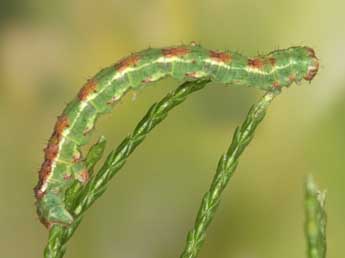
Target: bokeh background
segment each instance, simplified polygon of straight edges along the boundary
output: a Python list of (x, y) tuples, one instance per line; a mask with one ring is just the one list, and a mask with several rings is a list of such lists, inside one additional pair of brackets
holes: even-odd
[[(306, 175), (312, 173), (322, 187), (328, 190), (327, 208), (329, 217), (328, 236), (328, 258), (344, 257), (345, 221), (345, 133), (345, 32), (344, 1), (300, 0), (279, 1), (273, 0), (252, 1), (248, 0), (174, 0), (118, 1), (66, 0), (54, 1), (32, 0), (2, 0), (0, 6), (0, 136), (0, 257), (12, 258), (40, 258), (46, 242), (47, 232), (36, 218), (32, 188), (36, 183), (38, 170), (43, 158), (43, 149), (52, 130), (56, 117), (85, 81), (99, 70), (131, 52), (151, 46), (156, 47), (187, 43), (194, 40), (209, 48), (237, 50), (249, 56), (295, 45), (307, 45), (313, 47), (321, 61), (320, 72), (311, 85), (305, 82), (300, 86), (294, 86), (287, 90), (272, 104), (266, 120), (259, 128), (255, 139), (243, 156), (237, 171), (225, 193), (214, 223), (210, 227), (207, 240), (200, 254), (200, 258), (213, 257), (224, 258), (305, 257), (303, 194), (303, 183)], [(88, 212), (83, 223), (69, 244), (67, 258), (131, 258), (178, 257), (184, 245), (186, 233), (192, 226), (200, 200), (212, 177), (219, 157), (227, 148), (235, 126), (241, 123), (250, 105), (256, 101), (262, 93), (255, 89), (226, 87), (214, 83), (206, 89), (193, 95), (182, 105), (174, 110), (166, 121), (153, 131), (146, 141), (131, 157), (128, 163), (114, 179), (106, 194)], [(109, 139), (108, 152), (128, 134), (150, 105), (179, 84), (168, 78), (134, 96), (127, 96), (112, 114), (100, 119), (92, 141), (102, 134)]]

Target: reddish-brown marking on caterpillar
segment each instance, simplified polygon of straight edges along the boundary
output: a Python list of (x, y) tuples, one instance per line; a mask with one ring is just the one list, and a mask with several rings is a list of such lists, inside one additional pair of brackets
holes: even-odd
[(314, 49), (310, 48), (311, 47), (306, 47), (308, 52), (309, 56), (313, 58), (316, 58)]
[(316, 66), (314, 66), (308, 67), (308, 71), (306, 76), (304, 78), (305, 80), (310, 81), (312, 80), (317, 73), (319, 68), (319, 64), (317, 62)]
[(79, 180), (84, 184), (88, 182), (89, 178), (89, 173), (86, 169), (84, 170), (80, 173), (80, 177)]
[(69, 126), (68, 118), (66, 116), (62, 115), (63, 116), (59, 116), (57, 121), (55, 125), (53, 133), (46, 148), (44, 149), (45, 155), (45, 160), (43, 163), (39, 172), (39, 179), (38, 183), (34, 189), (35, 193), (37, 199), (41, 199), (44, 195), (44, 191), (42, 190), (42, 186), (44, 185), (48, 178), (51, 172), (52, 163), (56, 157), (59, 150), (59, 142), (61, 141), (63, 130)]
[(189, 49), (182, 47), (175, 47), (171, 48), (166, 48), (162, 49), (163, 56), (168, 58), (175, 57), (180, 57), (185, 55), (189, 53), (190, 51)]
[(273, 81), (272, 87), (276, 89), (280, 89), (280, 82), (279, 81), (275, 81), (274, 83)]
[(55, 133), (60, 136), (61, 136), (65, 128), (67, 128), (69, 126), (69, 122), (67, 116), (62, 115), (60, 116), (59, 116), (57, 121), (55, 125)]
[(125, 70), (130, 67), (133, 67), (137, 65), (140, 59), (140, 56), (135, 54), (130, 56), (129, 56), (123, 59), (116, 64), (115, 65), (115, 70), (119, 72), (121, 72)]
[(216, 51), (210, 50), (212, 51), (209, 51), (210, 58), (218, 62), (229, 63), (231, 62), (232, 58), (230, 54), (229, 53)]
[(248, 63), (247, 63), (249, 67), (255, 69), (259, 69), (259, 70), (263, 68), (264, 64), (264, 62), (259, 58), (256, 58), (252, 59), (248, 59)]
[(47, 159), (47, 160), (44, 161), (39, 172), (39, 179), (38, 183), (35, 187), (34, 189), (35, 195), (37, 199), (41, 199), (43, 197), (44, 193), (41, 189), (42, 186), (47, 179), (51, 171), (51, 165), (52, 161)]
[(247, 64), (250, 68), (254, 69), (258, 69), (259, 70), (263, 68), (266, 64), (270, 64), (272, 67), (275, 66), (276, 62), (276, 59), (273, 57), (264, 58), (256, 57), (257, 58), (248, 59), (248, 63)]
[(88, 96), (92, 93), (96, 91), (97, 82), (93, 79), (89, 79), (85, 85), (81, 88), (79, 92), (78, 97), (81, 100), (86, 100)]
[(54, 144), (48, 144), (46, 148), (44, 150), (45, 156), (47, 160), (51, 160), (55, 158), (57, 154), (59, 149), (57, 144), (53, 143)]
[(273, 66), (271, 67), (275, 66), (276, 62), (276, 59), (274, 57), (270, 57), (267, 59), (268, 63), (269, 63)]

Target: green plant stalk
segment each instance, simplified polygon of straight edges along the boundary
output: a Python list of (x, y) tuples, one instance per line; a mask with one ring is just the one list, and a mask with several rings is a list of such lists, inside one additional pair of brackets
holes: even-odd
[[(68, 191), (65, 201), (68, 209), (73, 212), (75, 219), (73, 223), (68, 227), (64, 227), (59, 225), (55, 225), (50, 229), (49, 234), (48, 243), (43, 254), (45, 258), (62, 258), (66, 250), (66, 244), (78, 227), (86, 210), (91, 206), (93, 202), (103, 194), (110, 180), (120, 169), (126, 162), (129, 156), (135, 149), (145, 138), (150, 131), (167, 117), (169, 111), (184, 101), (188, 95), (205, 87), (209, 80), (201, 80), (203, 81), (186, 82), (170, 93), (159, 102), (152, 105), (142, 120), (138, 124), (132, 134), (125, 138), (119, 146), (109, 154), (103, 165), (97, 173), (93, 175), (87, 185), (83, 187), (76, 183)], [(91, 148), (86, 158), (88, 167), (93, 169), (96, 163), (100, 158), (104, 150), (105, 144), (104, 138), (101, 138), (98, 143)]]
[(325, 199), (326, 195), (325, 191), (321, 192), (317, 187), (311, 175), (306, 179), (305, 190), (305, 210), (306, 218), (305, 227), (305, 231), (307, 242), (307, 252), (309, 258), (325, 258), (326, 256), (327, 245), (326, 244), (326, 230), (327, 218), (325, 210)]
[(209, 189), (204, 196), (195, 221), (194, 228), (188, 233), (185, 247), (180, 257), (181, 258), (193, 258), (197, 256), (205, 239), (207, 229), (214, 217), (221, 198), (221, 195), (238, 164), (241, 153), (245, 150), (246, 146), (250, 143), (253, 138), (256, 128), (264, 118), (267, 109), (276, 94), (271, 92), (265, 94), (259, 102), (253, 106), (251, 108), (242, 126), (237, 128), (234, 134), (232, 141), (226, 153), (222, 155), (218, 163), (216, 172)]

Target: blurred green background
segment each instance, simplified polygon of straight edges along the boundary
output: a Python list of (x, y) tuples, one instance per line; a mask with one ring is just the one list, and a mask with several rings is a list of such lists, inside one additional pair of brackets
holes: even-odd
[[(0, 129), (1, 140), (0, 149), (0, 257), (13, 258), (41, 258), (48, 231), (38, 222), (35, 212), (32, 188), (36, 183), (38, 170), (43, 158), (43, 149), (52, 130), (56, 117), (85, 81), (99, 70), (131, 52), (151, 46), (160, 47), (196, 41), (209, 48), (237, 50), (249, 56), (295, 45), (307, 45), (314, 48), (321, 62), (320, 72), (311, 85), (305, 82), (300, 86), (294, 86), (287, 90), (274, 102), (266, 119), (258, 130), (257, 136), (241, 159), (241, 163), (226, 192), (215, 220), (211, 227), (200, 258), (213, 257), (223, 258), (306, 257), (303, 230), (303, 182), (306, 174), (313, 173), (322, 187), (328, 189), (328, 258), (345, 257), (343, 245), (345, 238), (345, 151), (345, 58), (344, 1), (300, 0), (279, 1), (271, 0), (254, 1), (246, 0), (191, 0), (102, 1), (82, 0), (71, 1), (15, 0), (0, 1), (0, 114), (2, 119)], [(168, 119), (153, 132), (145, 142), (131, 157), (128, 163), (114, 179), (108, 191), (88, 212), (83, 223), (69, 244), (67, 258), (108, 258), (112, 257), (169, 258), (178, 257), (184, 245), (186, 232), (192, 225), (200, 200), (212, 177), (219, 157), (228, 146), (234, 129), (243, 119), (250, 105), (256, 101), (262, 93), (255, 89), (228, 87), (214, 84), (190, 97), (186, 102), (171, 113)], [(150, 105), (161, 98), (179, 83), (169, 79), (160, 82), (133, 97), (128, 95), (113, 112), (99, 120), (93, 141), (103, 133), (109, 140), (107, 151), (114, 147), (128, 134)]]

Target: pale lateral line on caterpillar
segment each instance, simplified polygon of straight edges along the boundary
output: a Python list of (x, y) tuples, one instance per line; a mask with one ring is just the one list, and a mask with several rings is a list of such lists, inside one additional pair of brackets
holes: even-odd
[[(45, 158), (39, 173), (39, 181), (34, 189), (37, 200), (37, 210), (41, 221), (48, 227), (55, 223), (64, 224), (72, 223), (73, 218), (64, 205), (64, 195), (72, 179), (84, 182), (89, 178), (82, 159), (80, 147), (87, 142), (86, 136), (94, 127), (95, 122), (98, 116), (106, 112), (130, 89), (135, 89), (168, 76), (181, 80), (195, 80), (205, 78), (226, 84), (239, 85), (245, 85), (268, 91), (278, 91), (283, 87), (289, 87), (292, 83), (304, 80), (311, 81), (318, 71), (319, 64), (314, 52), (310, 47), (294, 47), (283, 50), (274, 51), (265, 56), (260, 56), (248, 58), (237, 53), (228, 51), (224, 52), (205, 49), (198, 45), (193, 44), (159, 49), (149, 49), (135, 53), (121, 60), (114, 65), (102, 70), (86, 83), (79, 92), (78, 97), (69, 103), (55, 125), (53, 133), (45, 150)], [(65, 160), (71, 155), (70, 160)]]
[(248, 67), (246, 69), (247, 72), (257, 73), (263, 75), (267, 75), (272, 74), (278, 70), (284, 69), (292, 65), (296, 64), (297, 63), (292, 60), (289, 60), (289, 63), (285, 64), (287, 65), (277, 67), (277, 66), (272, 69), (272, 70), (267, 72), (259, 70), (260, 69)]
[(55, 160), (56, 163), (63, 163), (69, 165), (73, 165), (73, 163), (71, 163), (71, 162), (60, 159), (57, 157)]

